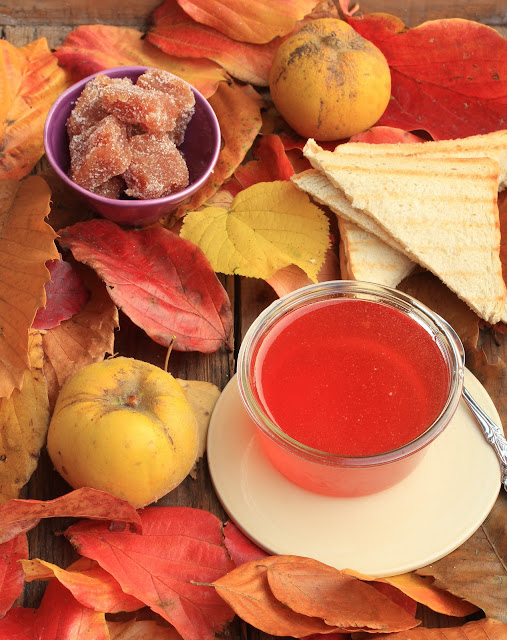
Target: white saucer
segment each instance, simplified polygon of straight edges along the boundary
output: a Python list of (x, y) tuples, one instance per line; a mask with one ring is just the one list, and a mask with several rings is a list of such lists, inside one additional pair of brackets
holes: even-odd
[[(373, 577), (394, 575), (414, 570), (437, 560), (454, 550), (473, 534), (490, 512), (500, 489), (500, 469), (495, 455), (463, 401), (451, 423), (432, 445), (418, 467), (399, 485), (373, 495), (357, 498), (337, 498), (318, 495), (295, 486), (273, 468), (263, 456), (254, 433), (255, 428), (241, 401), (235, 376), (221, 394), (212, 416), (208, 433), (207, 453), (211, 476), (217, 494), (228, 515), (245, 534), (259, 546), (273, 555), (289, 554), (310, 557), (340, 569), (350, 568)], [(500, 423), (498, 414), (489, 395), (473, 375), (466, 370), (465, 383), (470, 392), (492, 418)]]

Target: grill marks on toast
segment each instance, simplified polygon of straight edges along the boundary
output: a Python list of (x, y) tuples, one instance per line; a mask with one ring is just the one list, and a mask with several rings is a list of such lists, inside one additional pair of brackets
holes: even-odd
[[(382, 145), (361, 145), (363, 151), (341, 153), (342, 145), (332, 152), (322, 150), (313, 140), (309, 140), (303, 151), (314, 167), (326, 177), (330, 185), (320, 181), (318, 188), (311, 184), (313, 177), (294, 177), (295, 184), (309, 193), (316, 192), (317, 198), (338, 212), (345, 210), (345, 217), (363, 226), (435, 274), (485, 320), (494, 324), (499, 320), (505, 301), (505, 292), (499, 256), (500, 235), (497, 200), (500, 167), (496, 161), (486, 157), (469, 158), (452, 156), (432, 157), (404, 154), (383, 156), (377, 152), (366, 154), (363, 149), (372, 150)], [(366, 217), (376, 224), (367, 228)], [(362, 143), (351, 143), (349, 148)]]
[(385, 143), (372, 145), (367, 143), (348, 143), (340, 145), (340, 154), (355, 154), (359, 153), (371, 155), (388, 156), (396, 156), (417, 155), (429, 158), (436, 158), (446, 156), (469, 158), (488, 157), (496, 161), (500, 166), (499, 191), (507, 187), (507, 129), (456, 140), (431, 141), (419, 143)]

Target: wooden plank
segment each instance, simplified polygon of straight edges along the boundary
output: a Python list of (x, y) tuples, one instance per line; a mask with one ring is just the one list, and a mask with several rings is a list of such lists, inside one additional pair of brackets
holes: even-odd
[(472, 3), (461, 0), (422, 0), (414, 2), (408, 2), (401, 0), (359, 0), (360, 13), (383, 12), (398, 16), (407, 26), (414, 27), (427, 20), (455, 17), (478, 21), (492, 26), (507, 25), (507, 4), (502, 0), (476, 0)]
[[(46, 0), (35, 4), (30, 0), (17, 0), (16, 2), (0, 4), (0, 24), (15, 26), (21, 23), (32, 25), (74, 25), (99, 23), (116, 24), (145, 28), (154, 9), (161, 4), (160, 0), (126, 0), (120, 3), (116, 0), (103, 0), (96, 2), (81, 0), (63, 3), (59, 0)], [(428, 0), (413, 2), (402, 0), (367, 0), (358, 2), (363, 13), (379, 11), (397, 15), (407, 26), (415, 26), (425, 20), (447, 17), (457, 17), (480, 21), (494, 26), (507, 24), (507, 4), (502, 0), (475, 0), (471, 3), (464, 0)]]
[(102, 0), (95, 2), (89, 2), (85, 0), (73, 0), (69, 2), (61, 2), (61, 0), (46, 0), (35, 3), (28, 0), (18, 0), (14, 2), (0, 4), (0, 24), (15, 26), (22, 23), (33, 25), (75, 25), (100, 23), (109, 24), (116, 24), (141, 28), (146, 26), (151, 13), (161, 3), (160, 0), (126, 0), (122, 2), (115, 0)]

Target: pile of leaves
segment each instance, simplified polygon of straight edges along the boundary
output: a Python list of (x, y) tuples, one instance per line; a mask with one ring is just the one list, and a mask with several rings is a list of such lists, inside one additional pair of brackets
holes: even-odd
[[(78, 368), (113, 354), (119, 309), (157, 343), (182, 351), (212, 352), (230, 348), (233, 322), (230, 300), (217, 274), (265, 279), (279, 296), (308, 283), (340, 278), (332, 214), (315, 205), (289, 182), (292, 174), (308, 167), (301, 151), (306, 141), (288, 128), (271, 103), (267, 88), (270, 65), (279, 44), (312, 18), (340, 16), (384, 52), (392, 72), (392, 100), (377, 126), (353, 139), (374, 142), (456, 138), (503, 129), (507, 97), (507, 43), (495, 30), (475, 22), (455, 19), (432, 21), (408, 30), (398, 18), (384, 14), (358, 15), (344, 2), (292, 0), (281, 7), (265, 0), (250, 3), (228, 0), (226, 11), (214, 11), (209, 0), (165, 0), (154, 12), (147, 32), (115, 26), (93, 25), (76, 28), (54, 52), (42, 38), (19, 48), (0, 40), (2, 118), (0, 168), (0, 430), (0, 616), (0, 637), (80, 638), (85, 629), (94, 638), (210, 638), (236, 614), (269, 634), (307, 636), (324, 633), (330, 638), (349, 632), (431, 634), (414, 628), (413, 611), (394, 611), (378, 598), (407, 596), (447, 615), (465, 616), (480, 608), (487, 618), (455, 630), (456, 637), (477, 632), (500, 638), (507, 634), (506, 499), (501, 495), (487, 523), (456, 552), (420, 572), (378, 583), (295, 557), (268, 558), (233, 531), (208, 513), (195, 510), (159, 507), (136, 513), (113, 498), (88, 491), (74, 492), (49, 503), (15, 500), (36, 466), (58, 390)], [(107, 67), (138, 64), (165, 69), (187, 80), (206, 96), (219, 119), (223, 142), (217, 166), (207, 183), (169, 218), (143, 229), (121, 227), (84, 208), (49, 169), (29, 176), (43, 156), (43, 124), (52, 102), (73, 82)], [(399, 287), (430, 305), (456, 328), (466, 347), (468, 365), (490, 392), (503, 419), (507, 421), (504, 362), (489, 363), (478, 344), (480, 320), (429, 273), (417, 273)], [(38, 560), (27, 562), (26, 533), (41, 517), (63, 516), (86, 518), (65, 533), (84, 560), (66, 570)], [(52, 579), (38, 610), (11, 608), (27, 579)], [(158, 616), (156, 621), (135, 615), (124, 622), (106, 621), (105, 614), (145, 611), (147, 607)], [(507, 197), (499, 199), (502, 233), (507, 238)], [(361, 604), (377, 597), (368, 616)], [(507, 266), (506, 241), (502, 241), (502, 261)], [(234, 551), (231, 539), (240, 540), (241, 554)]]
[[(348, 570), (340, 571), (312, 559), (293, 556), (269, 556), (254, 545), (231, 522), (224, 525), (210, 512), (189, 507), (148, 507), (138, 512), (127, 503), (101, 491), (83, 487), (51, 501), (11, 500), (0, 507), (0, 637), (6, 640), (19, 637), (41, 640), (80, 640), (91, 637), (95, 640), (150, 638), (165, 640), (212, 640), (236, 615), (267, 634), (305, 638), (336, 638), (362, 631), (404, 638), (439, 636), (440, 629), (417, 629), (419, 622), (415, 616), (418, 602), (451, 616), (465, 616), (478, 611), (476, 606), (438, 586), (457, 557), (439, 561), (434, 565), (436, 580), (424, 577), (425, 571), (377, 580)], [(80, 557), (65, 569), (39, 558), (28, 560), (26, 534), (41, 518), (62, 517), (85, 518), (68, 527), (64, 533)], [(452, 635), (457, 639), (484, 634), (495, 639), (505, 638), (505, 601), (500, 590), (476, 592), (468, 580), (457, 590), (483, 601), (491, 615), (455, 628)], [(26, 580), (50, 581), (38, 610), (12, 606)], [(498, 535), (502, 514), (498, 512), (485, 531), (492, 537)], [(475, 569), (485, 558), (477, 558)], [(503, 519), (507, 504), (503, 502)]]

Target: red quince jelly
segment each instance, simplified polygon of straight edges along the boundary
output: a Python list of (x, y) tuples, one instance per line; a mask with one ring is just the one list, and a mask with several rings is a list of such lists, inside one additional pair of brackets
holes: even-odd
[(414, 320), (395, 309), (371, 301), (334, 299), (316, 302), (290, 312), (276, 323), (262, 340), (255, 357), (254, 382), (260, 403), (271, 419), (289, 436), (308, 447), (343, 456), (367, 456), (397, 449), (418, 437), (437, 419), (444, 407), (448, 395), (450, 383), (447, 366), (441, 351), (429, 333)]

